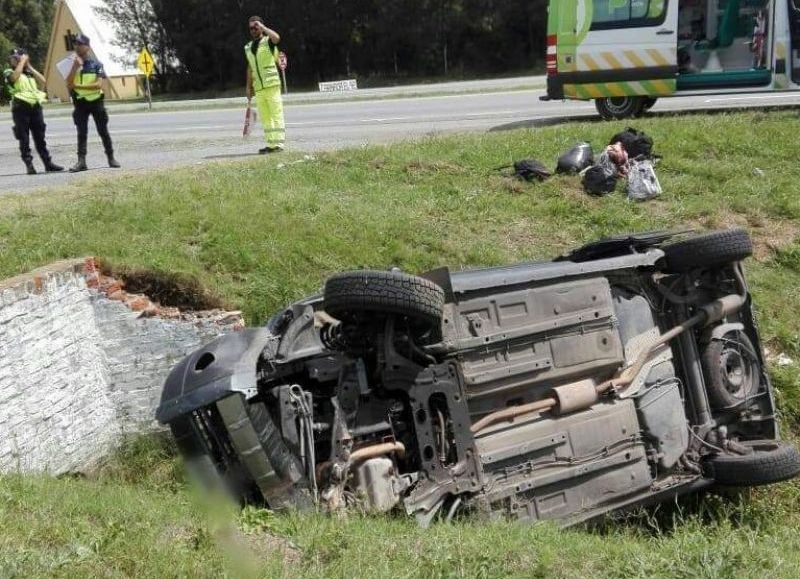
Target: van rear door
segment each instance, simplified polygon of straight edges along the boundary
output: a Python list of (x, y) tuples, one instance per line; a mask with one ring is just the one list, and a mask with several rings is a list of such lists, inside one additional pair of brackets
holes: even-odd
[[(575, 5), (574, 33), (565, 30), (564, 44), (558, 39), (558, 71), (565, 98), (594, 99), (606, 97), (641, 96), (658, 97), (675, 93), (677, 71), (677, 44), (678, 0), (574, 0), (566, 3)], [(569, 68), (562, 73), (562, 46), (570, 61)], [(569, 20), (562, 17), (561, 22)]]

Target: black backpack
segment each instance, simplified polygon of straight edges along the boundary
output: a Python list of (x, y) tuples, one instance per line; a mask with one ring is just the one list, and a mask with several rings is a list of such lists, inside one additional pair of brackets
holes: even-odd
[(649, 135), (628, 126), (627, 129), (617, 134), (610, 140), (609, 145), (619, 142), (622, 144), (628, 154), (629, 158), (633, 159), (643, 155), (646, 158), (652, 158), (653, 140)]
[(616, 188), (618, 177), (614, 174), (609, 173), (600, 166), (596, 165), (587, 169), (583, 174), (583, 178), (582, 182), (586, 192), (592, 195), (600, 196), (612, 193)]

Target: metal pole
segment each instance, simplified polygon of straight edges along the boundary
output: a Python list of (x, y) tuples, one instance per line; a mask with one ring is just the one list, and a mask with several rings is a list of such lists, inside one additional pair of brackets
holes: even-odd
[(149, 110), (152, 110), (152, 99), (150, 83), (149, 79), (149, 75), (146, 75), (146, 95), (147, 97)]
[(281, 69), (281, 74), (283, 82), (284, 91), (285, 92), (283, 93), (288, 95), (289, 91), (288, 90), (288, 86), (286, 78), (286, 73), (285, 69)]

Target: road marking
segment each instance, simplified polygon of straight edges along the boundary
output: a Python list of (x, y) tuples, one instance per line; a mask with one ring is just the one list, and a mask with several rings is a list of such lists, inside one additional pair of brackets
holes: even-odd
[(704, 100), (705, 105), (706, 104), (717, 102), (752, 100), (781, 99), (785, 99), (789, 98), (796, 99), (800, 99), (799, 94), (781, 94), (779, 95), (757, 95), (749, 96), (729, 97), (713, 98)]

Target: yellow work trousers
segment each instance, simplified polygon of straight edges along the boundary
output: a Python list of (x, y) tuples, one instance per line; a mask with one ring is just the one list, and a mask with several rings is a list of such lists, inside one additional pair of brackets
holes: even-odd
[(283, 106), (281, 92), (281, 86), (263, 88), (255, 93), (255, 97), (257, 108), (262, 120), (266, 142), (271, 147), (283, 147), (285, 140), (285, 128)]

